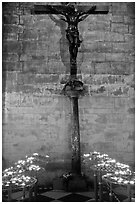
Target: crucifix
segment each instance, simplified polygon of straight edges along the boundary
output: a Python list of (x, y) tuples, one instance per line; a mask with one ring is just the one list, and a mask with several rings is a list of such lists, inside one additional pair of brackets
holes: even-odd
[(72, 133), (71, 138), (72, 160), (72, 173), (75, 175), (81, 175), (81, 165), (80, 144), (79, 118), (78, 98), (84, 91), (84, 89), (83, 82), (78, 80), (77, 77), (77, 59), (78, 49), (80, 45), (82, 42), (79, 38), (78, 23), (82, 21), (91, 14), (107, 14), (109, 10), (108, 11), (108, 6), (90, 6), (92, 7), (86, 6), (77, 6), (76, 3), (64, 2), (62, 2), (62, 5), (34, 5), (34, 9), (32, 10), (32, 14), (50, 14), (61, 15), (59, 20), (62, 20), (66, 22), (68, 26), (66, 30), (66, 37), (69, 43), (70, 63), (70, 75), (69, 80), (65, 85), (63, 89), (64, 94), (68, 96), (70, 99), (72, 107), (72, 129), (71, 127)]

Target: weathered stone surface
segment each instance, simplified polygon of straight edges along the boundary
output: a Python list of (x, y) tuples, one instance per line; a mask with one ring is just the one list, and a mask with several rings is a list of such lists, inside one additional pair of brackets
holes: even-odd
[(111, 54), (113, 47), (111, 42), (98, 42), (98, 52), (109, 53), (110, 52)]
[(94, 52), (92, 53), (84, 53), (84, 61), (89, 61), (93, 62), (93, 61), (97, 62), (101, 62), (105, 61), (105, 55), (106, 57), (105, 53), (102, 53)]
[(4, 15), (3, 18), (4, 24), (19, 24), (19, 16), (17, 15), (12, 15), (12, 18), (11, 15)]
[[(69, 77), (70, 67), (69, 58), (68, 43), (65, 31), (67, 27), (66, 23), (57, 19), (57, 16), (47, 15), (31, 15), (30, 10), (34, 4), (41, 4), (41, 2), (4, 2), (3, 7), (3, 91), (3, 156), (5, 165), (10, 165), (12, 162), (22, 158), (31, 153), (37, 152), (43, 155), (48, 154), (51, 156), (53, 162), (48, 167), (50, 172), (47, 177), (50, 181), (58, 174), (60, 175), (65, 170), (70, 170), (71, 156), (71, 107), (69, 98), (62, 94), (62, 90)], [(97, 2), (98, 5), (110, 5), (110, 11), (108, 15), (91, 15), (79, 24), (80, 39), (83, 41), (79, 49), (77, 65), (78, 67), (78, 78), (84, 82), (86, 89), (85, 95), (79, 99), (79, 109), (81, 144), (81, 148), (82, 152), (99, 151), (102, 153), (106, 153), (124, 163), (134, 164), (134, 132), (135, 126), (134, 122), (135, 118), (134, 114), (135, 106), (135, 79), (134, 75), (135, 69), (135, 35), (134, 31), (135, 25), (134, 4), (126, 2), (117, 2), (107, 3)], [(79, 2), (79, 4), (91, 6), (94, 3), (88, 2)], [(56, 171), (56, 166), (58, 166), (58, 173)], [(54, 1), (53, 4), (58, 4)]]
[(135, 25), (129, 25), (129, 32), (128, 30), (129, 33), (134, 35), (135, 33)]
[(135, 23), (135, 17), (133, 17), (126, 15), (128, 16), (124, 16), (124, 23), (127, 24), (132, 25), (130, 24), (134, 25)]
[[(39, 62), (39, 60), (33, 60), (33, 64), (32, 61), (27, 61), (25, 62), (24, 60), (23, 65), (23, 71), (26, 72), (32, 72), (36, 74), (37, 73), (39, 73), (44, 74), (42, 73), (46, 74), (44, 73), (49, 73), (49, 69), (47, 65), (46, 61), (42, 60), (44, 61)], [(29, 66), (29, 70), (28, 68)]]
[(8, 54), (3, 52), (2, 56), (3, 62), (15, 62), (19, 61), (19, 57), (18, 54), (14, 53), (16, 54), (12, 54), (8, 53)]
[(127, 7), (128, 15), (132, 17), (136, 16), (135, 15), (135, 2), (128, 2)]
[(19, 8), (19, 2), (3, 2), (2, 5), (3, 13), (6, 14), (18, 14), (20, 9)]
[(110, 74), (112, 75), (106, 74), (95, 74), (93, 75), (89, 74), (85, 74), (82, 76), (82, 80), (86, 83), (86, 81), (90, 83), (88, 84), (95, 85), (112, 84), (120, 84), (131, 85), (131, 84), (134, 80), (134, 76), (132, 75), (127, 76), (121, 75), (114, 75)]
[(81, 72), (82, 70), (83, 75), (85, 73), (92, 74), (96, 73), (95, 72), (94, 62), (93, 64), (92, 61), (89, 61), (93, 59), (91, 59), (88, 61), (85, 60), (80, 67)]
[(106, 61), (113, 62), (125, 62), (126, 60), (126, 54), (122, 53), (118, 52), (120, 53), (106, 53), (105, 57), (106, 55)]
[(17, 41), (18, 39), (18, 33), (5, 33), (3, 36), (3, 41), (8, 41), (6, 42), (11, 41)]
[(123, 53), (130, 52), (134, 53), (135, 45), (135, 43), (131, 41), (131, 42), (117, 43), (116, 42), (112, 44), (113, 49), (112, 47), (113, 52), (119, 52), (117, 53), (121, 52), (125, 52)]
[(111, 26), (111, 30), (112, 32), (123, 33), (123, 34), (128, 33), (128, 25), (127, 25), (120, 23), (112, 23)]
[(36, 30), (29, 30), (31, 29), (27, 30), (29, 29), (25, 29), (24, 28), (23, 33), (20, 33), (19, 38), (20, 41), (31, 40), (37, 40), (38, 38), (38, 34)]
[(97, 24), (94, 20), (92, 23), (88, 24), (88, 31), (96, 31), (94, 30), (98, 31), (101, 30), (102, 32), (102, 30), (106, 31), (110, 31), (110, 22), (108, 21), (109, 22), (103, 21), (105, 22), (101, 21), (103, 22), (97, 22)]
[(23, 27), (20, 25), (15, 25), (11, 23), (12, 24), (4, 24), (3, 27), (3, 31), (5, 34), (8, 33), (13, 33), (11, 34), (16, 33), (23, 33)]
[(38, 41), (33, 40), (35, 41), (31, 41), (27, 40), (29, 41), (22, 41), (22, 54), (21, 52), (22, 56), (24, 54), (28, 54), (29, 53), (30, 54), (34, 52), (35, 53), (38, 48)]
[(133, 74), (134, 72), (135, 64), (131, 62), (112, 62), (111, 65), (111, 72), (109, 73), (113, 74), (117, 74), (120, 75), (125, 74), (123, 75)]
[(125, 41), (130, 42), (136, 43), (135, 42), (135, 36), (131, 34), (125, 34), (124, 37), (125, 37)]
[(114, 42), (112, 41), (116, 42), (114, 41), (118, 42), (116, 41), (121, 42), (119, 41), (123, 42), (125, 41), (124, 36), (124, 34), (116, 32), (112, 32), (104, 31), (106, 32), (100, 31), (90, 31), (89, 33), (88, 31), (85, 37), (85, 41), (87, 41), (87, 42), (91, 40), (92, 39), (94, 41), (99, 41)]
[[(109, 71), (111, 68), (111, 64), (108, 62), (99, 62), (101, 63), (96, 63), (95, 66), (95, 73), (98, 74), (105, 74), (109, 73)], [(109, 60), (108, 59), (108, 61), (109, 61)]]
[(126, 15), (127, 13), (127, 4), (126, 4), (123, 2), (119, 2), (118, 4), (115, 2), (113, 2), (112, 5), (112, 14), (115, 15)]
[(10, 41), (6, 42), (3, 42), (3, 44), (2, 51), (6, 53), (15, 53), (20, 54), (21, 52), (21, 43), (17, 41)]
[(120, 16), (116, 15), (112, 15), (111, 19), (112, 23), (123, 23), (124, 21), (124, 16), (118, 15)]
[(6, 61), (4, 62), (3, 60), (2, 66), (2, 70), (5, 71), (22, 71), (22, 64), (20, 62), (16, 61)]

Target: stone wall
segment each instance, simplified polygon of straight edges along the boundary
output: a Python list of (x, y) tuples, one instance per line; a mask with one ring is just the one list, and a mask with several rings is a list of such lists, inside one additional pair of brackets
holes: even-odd
[[(3, 169), (19, 159), (24, 158), (26, 154), (37, 152), (43, 155), (48, 154), (52, 159), (52, 164), (49, 169), (54, 172), (56, 165), (59, 171), (68, 171), (71, 167), (71, 107), (69, 99), (61, 93), (69, 75), (69, 60), (68, 43), (65, 36), (66, 23), (59, 20), (57, 16), (53, 15), (31, 15), (31, 10), (34, 4), (45, 4), (47, 3), (8, 2), (3, 3), (3, 73), (3, 127)], [(129, 164), (134, 165), (135, 128), (134, 123), (134, 112), (135, 108), (134, 99), (134, 60), (135, 43), (134, 24), (135, 19), (134, 12), (134, 3), (127, 2), (123, 3), (81, 3), (80, 4), (96, 5), (101, 4), (109, 5), (109, 14), (105, 15), (91, 15), (79, 24), (80, 37), (83, 41), (79, 49), (78, 60), (78, 76), (84, 82), (87, 91), (85, 95), (79, 99), (79, 108), (81, 143), (81, 152), (85, 153), (96, 150), (102, 153), (107, 153), (112, 157)]]

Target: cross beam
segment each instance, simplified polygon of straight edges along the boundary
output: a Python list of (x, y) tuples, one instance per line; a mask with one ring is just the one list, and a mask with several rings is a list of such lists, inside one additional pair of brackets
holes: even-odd
[(76, 3), (70, 3), (65, 2), (67, 3), (62, 3), (62, 5), (34, 5), (34, 7), (32, 10), (32, 14), (37, 14), (35, 15), (44, 14), (51, 14), (62, 15), (60, 19), (64, 21), (68, 24), (68, 26), (66, 30), (66, 39), (67, 37), (69, 43), (70, 63), (70, 78), (68, 82), (64, 87), (63, 92), (69, 97), (71, 101), (72, 111), (72, 129), (71, 127), (72, 133), (71, 139), (72, 157), (72, 173), (77, 175), (81, 175), (81, 168), (80, 147), (80, 140), (79, 119), (78, 99), (83, 90), (84, 90), (82, 81), (77, 80), (77, 63), (76, 59), (77, 59), (78, 48), (79, 48), (82, 41), (79, 38), (78, 24), (79, 22), (84, 20), (88, 15), (93, 14), (106, 14), (110, 11), (109, 10), (108, 6), (91, 6), (91, 8), (88, 6), (81, 6), (73, 5)]
[[(54, 11), (52, 10), (51, 12), (51, 7), (49, 5), (34, 5), (34, 9), (32, 9), (31, 13), (34, 14), (59, 14), (60, 12), (60, 15), (62, 11), (63, 11), (67, 12), (68, 10), (67, 6), (63, 5), (53, 5), (52, 8), (56, 9)], [(96, 6), (96, 9), (94, 11), (89, 9), (89, 6), (77, 6), (77, 10), (80, 11), (86, 12), (88, 14), (107, 14), (109, 10), (109, 7), (107, 6)]]

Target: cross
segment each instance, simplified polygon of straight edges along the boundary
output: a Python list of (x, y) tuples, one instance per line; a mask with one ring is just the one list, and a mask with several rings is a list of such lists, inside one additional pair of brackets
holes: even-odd
[(72, 107), (72, 134), (71, 138), (72, 158), (72, 173), (77, 175), (81, 175), (81, 163), (80, 144), (80, 140), (79, 119), (78, 98), (81, 95), (84, 89), (83, 87), (83, 83), (77, 79), (77, 63), (76, 59), (77, 59), (78, 48), (79, 48), (82, 41), (79, 38), (78, 23), (84, 20), (88, 15), (94, 14), (106, 14), (110, 11), (109, 10), (108, 6), (91, 6), (91, 8), (88, 7), (90, 6), (77, 6), (76, 3), (65, 2), (63, 3), (62, 1), (62, 5), (34, 5), (34, 9), (32, 10), (32, 14), (52, 14), (61, 15), (60, 20), (61, 20), (65, 21), (68, 25), (67, 29), (66, 30), (66, 39), (67, 37), (69, 43), (70, 63), (70, 77), (69, 81), (65, 85), (63, 90), (65, 94), (66, 95), (70, 98)]

